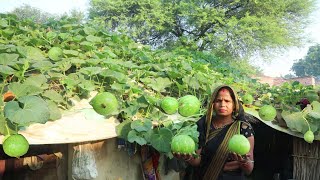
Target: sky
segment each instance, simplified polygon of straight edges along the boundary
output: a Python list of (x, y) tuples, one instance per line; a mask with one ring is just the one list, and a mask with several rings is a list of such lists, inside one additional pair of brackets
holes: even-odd
[(271, 77), (279, 77), (284, 76), (288, 74), (295, 74), (290, 70), (294, 62), (300, 59), (303, 59), (307, 54), (309, 47), (313, 45), (320, 44), (320, 0), (316, 0), (316, 8), (315, 6), (316, 11), (313, 12), (310, 17), (310, 21), (312, 22), (305, 30), (305, 32), (310, 41), (310, 42), (301, 47), (293, 47), (282, 53), (282, 54), (272, 58), (272, 62), (267, 63), (263, 58), (254, 64), (258, 66), (262, 69), (264, 74)]
[[(264, 59), (258, 59), (254, 64), (262, 69), (263, 73), (268, 76), (274, 77), (278, 77), (283, 76), (287, 74), (292, 73), (290, 70), (295, 60), (298, 60), (304, 58), (308, 51), (309, 47), (318, 43), (320, 44), (320, 17), (320, 0), (317, 0), (317, 11), (314, 12), (310, 18), (312, 23), (307, 27), (305, 31), (312, 42), (306, 44), (302, 47), (294, 47), (290, 48), (279, 55), (272, 58), (270, 62), (266, 63)], [(70, 12), (70, 10), (75, 9), (85, 12), (88, 6), (89, 0), (0, 0), (0, 13), (4, 13), (12, 11), (14, 8), (19, 7), (25, 4), (35, 7), (52, 14), (61, 14)]]
[(78, 10), (84, 11), (87, 9), (89, 0), (0, 0), (0, 13), (3, 13), (8, 12), (13, 10), (14, 8), (19, 7), (25, 4), (39, 9), (52, 14), (61, 14), (70, 12), (70, 10), (74, 9), (74, 8)]

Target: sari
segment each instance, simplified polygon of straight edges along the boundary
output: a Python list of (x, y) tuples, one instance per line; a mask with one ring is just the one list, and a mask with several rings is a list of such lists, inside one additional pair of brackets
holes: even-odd
[[(247, 123), (244, 119), (244, 111), (241, 105), (235, 92), (231, 87), (227, 86), (219, 86), (212, 95), (210, 103), (208, 107), (207, 114), (200, 119), (197, 124), (198, 126), (198, 130), (200, 134), (199, 139), (199, 145), (202, 149), (201, 154), (201, 161), (200, 166), (201, 167), (197, 168), (198, 173), (194, 174), (193, 179), (210, 180), (225, 180), (227, 179), (240, 180), (244, 179), (244, 174), (240, 169), (235, 171), (225, 172), (223, 170), (224, 165), (229, 155), (228, 147), (228, 142), (231, 137), (239, 132), (239, 123), (243, 122)], [(234, 101), (235, 107), (232, 117), (234, 121), (230, 124), (220, 129), (214, 129), (212, 125), (213, 109), (214, 100), (218, 93), (221, 88), (228, 88)]]

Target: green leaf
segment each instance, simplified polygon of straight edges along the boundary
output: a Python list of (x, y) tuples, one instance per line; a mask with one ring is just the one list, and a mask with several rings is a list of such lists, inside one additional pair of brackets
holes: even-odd
[(29, 77), (25, 80), (23, 84), (26, 85), (34, 86), (45, 89), (48, 88), (47, 79), (45, 75), (41, 74), (36, 74), (38, 75), (34, 75)]
[(124, 74), (120, 72), (114, 71), (110, 69), (105, 69), (107, 70), (103, 70), (100, 74), (101, 76), (106, 77), (111, 77), (116, 79), (119, 83), (124, 82), (126, 82), (127, 76)]
[(50, 31), (46, 33), (46, 37), (50, 40), (52, 40), (57, 37), (57, 33), (52, 31)]
[(66, 40), (71, 36), (70, 33), (59, 33), (59, 37), (64, 40)]
[(129, 120), (127, 120), (122, 122), (116, 126), (116, 133), (119, 138), (122, 138), (126, 140), (128, 139), (128, 133), (132, 130), (131, 127), (131, 122), (133, 121)]
[(44, 123), (48, 121), (50, 116), (50, 112), (48, 106), (48, 105), (42, 98), (35, 96), (24, 96), (20, 98), (19, 97), (18, 101), (11, 101), (7, 103), (6, 104), (4, 108), (4, 113), (6, 118), (7, 118), (12, 122), (24, 126), (30, 125), (32, 123)]
[(42, 96), (46, 97), (51, 100), (57, 103), (60, 103), (64, 101), (63, 97), (62, 96), (62, 95), (57, 92), (53, 90), (49, 90), (45, 91), (42, 95)]
[(170, 130), (166, 128), (163, 128), (159, 129), (158, 133), (154, 133), (151, 137), (151, 144), (154, 148), (160, 152), (166, 153), (171, 151), (171, 145), (170, 143), (172, 139), (173, 135), (171, 131), (172, 130)]
[(97, 32), (96, 29), (92, 28), (94, 27), (85, 26), (83, 29), (86, 34), (89, 35), (93, 35)]
[(44, 60), (46, 59), (42, 51), (38, 48), (30, 46), (25, 46), (27, 47), (19, 47), (17, 48), (18, 52), (19, 52), (24, 55), (27, 59), (31, 60), (31, 62), (35, 62)]
[(81, 81), (78, 75), (79, 74), (72, 73), (70, 74), (61, 81), (64, 84), (69, 88), (71, 89), (72, 88), (78, 85)]
[(14, 93), (17, 98), (24, 96), (26, 96), (27, 95), (29, 90), (28, 91), (29, 86), (27, 85), (22, 84), (17, 82), (12, 82), (14, 83), (10, 83), (8, 86), (8, 89)]
[(32, 66), (33, 67), (36, 69), (38, 69), (42, 71), (47, 71), (51, 69), (54, 65), (49, 61), (43, 60), (45, 61), (41, 61), (33, 63)]
[(316, 101), (313, 101), (311, 104), (313, 110), (320, 113), (320, 102)]
[(149, 104), (143, 95), (137, 98), (137, 102), (140, 107), (148, 107)]
[(6, 75), (10, 75), (16, 73), (17, 71), (10, 67), (2, 65), (0, 65), (0, 73)]
[(150, 120), (146, 119), (145, 120), (141, 121), (143, 120), (138, 120), (132, 121), (131, 126), (131, 128), (137, 131), (138, 132), (149, 131), (152, 127), (152, 122)]
[(150, 84), (146, 84), (154, 90), (158, 92), (164, 92), (165, 90), (165, 88), (169, 87), (172, 83), (169, 78), (165, 78), (159, 77), (155, 79), (151, 79), (151, 80)]
[(18, 61), (19, 55), (17, 54), (11, 54), (5, 53), (1, 53), (0, 56), (0, 65), (13, 65)]
[(146, 141), (150, 143), (151, 141), (152, 136), (154, 133), (154, 129), (152, 129), (148, 130), (145, 134), (144, 132), (144, 137)]
[(8, 25), (8, 21), (5, 19), (0, 19), (0, 27), (7, 27)]
[(129, 116), (131, 117), (135, 115), (138, 111), (140, 107), (136, 102), (134, 103), (135, 102), (130, 102), (133, 104), (131, 104), (127, 107), (122, 109), (124, 113), (125, 113)]
[(56, 103), (52, 101), (48, 101), (50, 100), (46, 101), (47, 102), (50, 114), (49, 120), (57, 120), (61, 118), (62, 116), (61, 112)]
[(104, 49), (103, 52), (108, 56), (106, 57), (114, 58), (119, 57), (117, 55), (112, 52), (110, 48), (106, 47), (102, 48)]
[(121, 92), (125, 89), (126, 85), (124, 84), (122, 84), (115, 82), (111, 85), (111, 89), (115, 90), (119, 92)]
[(79, 52), (74, 50), (63, 50), (63, 53), (69, 57), (73, 57), (74, 56), (75, 57), (79, 55)]
[(140, 135), (139, 134), (137, 131), (133, 130), (131, 130), (128, 134), (128, 141), (132, 143), (136, 142), (140, 145), (144, 145), (148, 142)]
[(87, 41), (97, 43), (101, 42), (101, 37), (90, 35), (89, 34), (86, 38)]
[(80, 72), (87, 75), (91, 76), (93, 75), (100, 74), (102, 70), (102, 68), (100, 67), (83, 67), (85, 68), (81, 68), (79, 72)]
[(143, 95), (146, 100), (150, 105), (154, 105), (155, 106), (159, 105), (160, 101), (161, 100), (153, 96), (145, 94), (146, 95)]
[(198, 81), (195, 77), (187, 76), (186, 75), (183, 79), (184, 84), (186, 84), (195, 89), (199, 89), (200, 85)]
[(95, 85), (93, 81), (87, 80), (81, 80), (80, 85), (79, 83), (79, 87), (80, 87), (85, 90), (90, 91), (96, 90), (95, 89)]
[(301, 112), (293, 112), (293, 113), (289, 111), (283, 111), (281, 114), (287, 125), (292, 131), (297, 131), (303, 133), (305, 133), (309, 128), (307, 123), (305, 119), (304, 118), (304, 114)]

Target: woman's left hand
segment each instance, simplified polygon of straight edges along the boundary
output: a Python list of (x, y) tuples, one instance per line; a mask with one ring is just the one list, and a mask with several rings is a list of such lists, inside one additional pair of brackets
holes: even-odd
[(235, 161), (238, 161), (241, 168), (249, 168), (249, 166), (254, 162), (250, 159), (250, 155), (248, 154), (247, 154), (243, 156), (240, 155), (235, 153), (231, 153), (231, 159)]

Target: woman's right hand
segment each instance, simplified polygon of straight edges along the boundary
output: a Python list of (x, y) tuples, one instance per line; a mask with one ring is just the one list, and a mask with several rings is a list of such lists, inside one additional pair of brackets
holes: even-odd
[(177, 153), (173, 153), (173, 156), (177, 158), (178, 159), (180, 159), (188, 162), (189, 161), (190, 161), (195, 158), (192, 156), (195, 156), (191, 154)]
[(200, 158), (201, 149), (199, 149), (194, 153), (196, 154), (187, 154), (177, 153), (173, 153), (174, 157), (178, 158), (179, 159), (183, 160), (193, 166), (198, 166), (200, 165), (201, 157)]

